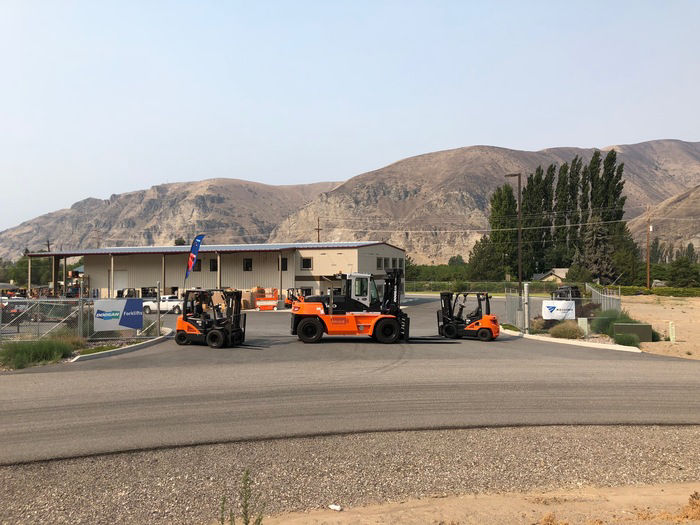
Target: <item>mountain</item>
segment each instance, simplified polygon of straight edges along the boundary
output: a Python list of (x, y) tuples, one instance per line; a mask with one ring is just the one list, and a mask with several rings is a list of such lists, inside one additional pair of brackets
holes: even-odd
[(645, 245), (646, 241), (647, 221), (649, 220), (653, 228), (650, 238), (657, 237), (666, 244), (673, 243), (676, 247), (685, 246), (691, 241), (695, 246), (696, 250), (700, 250), (700, 184), (691, 189), (665, 200), (648, 211), (630, 221), (628, 225), (633, 236), (641, 245)]
[[(588, 160), (595, 149), (561, 147), (532, 152), (488, 146), (472, 146), (410, 157), (380, 169), (356, 176), (343, 183), (328, 182), (291, 186), (273, 186), (233, 179), (214, 179), (197, 182), (159, 185), (146, 190), (114, 195), (107, 200), (85, 199), (69, 208), (43, 215), (0, 233), (0, 257), (16, 259), (24, 249), (37, 250), (45, 247), (48, 238), (54, 248), (163, 244), (169, 245), (179, 236), (189, 240), (196, 233), (207, 233), (206, 243), (237, 243), (271, 241), (316, 241), (316, 225), (320, 219), (321, 240), (384, 240), (406, 249), (416, 263), (445, 262), (453, 255), (460, 254), (466, 259), (473, 244), (487, 227), (488, 202), (491, 192), (506, 181), (504, 174), (516, 172), (530, 173), (539, 165), (560, 164), (578, 155)], [(687, 191), (700, 184), (700, 143), (675, 140), (656, 140), (638, 144), (609, 146), (601, 150), (617, 149), (619, 161), (625, 163), (625, 184), (627, 219), (642, 214), (646, 207)]]
[(305, 205), (322, 192), (330, 190), (339, 183), (332, 182), (283, 186), (273, 186), (236, 179), (210, 179), (204, 181), (158, 185), (144, 190), (115, 195), (106, 200), (90, 198), (75, 203), (71, 207), (43, 215), (0, 233), (0, 258), (17, 259), (27, 247), (31, 250), (45, 249), (48, 238), (53, 249), (137, 245), (172, 245), (178, 236), (190, 241), (196, 233), (206, 233), (205, 244), (264, 242), (277, 224), (299, 207)]
[[(588, 161), (595, 149), (567, 148), (554, 148), (533, 152), (513, 150), (489, 146), (473, 146), (410, 157), (377, 170), (356, 176), (331, 191), (322, 193), (314, 200), (285, 219), (271, 234), (270, 241), (292, 241), (315, 240), (314, 228), (320, 218), (322, 241), (381, 239), (406, 249), (416, 263), (444, 263), (453, 255), (460, 254), (466, 259), (473, 244), (483, 233), (479, 231), (464, 232), (464, 230), (486, 230), (489, 196), (494, 189), (505, 182), (504, 174), (516, 172), (530, 173), (539, 165), (560, 164), (578, 155)], [(601, 150), (617, 149), (619, 162), (625, 162), (624, 172), (627, 218), (641, 214), (647, 205), (654, 204), (700, 183), (700, 144), (675, 140), (658, 140), (639, 144), (611, 146)]]

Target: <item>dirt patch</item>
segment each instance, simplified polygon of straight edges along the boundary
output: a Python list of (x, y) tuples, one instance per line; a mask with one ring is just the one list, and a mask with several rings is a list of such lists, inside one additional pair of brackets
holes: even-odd
[(644, 352), (693, 359), (700, 359), (700, 305), (700, 298), (695, 297), (685, 298), (650, 296), (624, 296), (622, 302), (623, 309), (627, 310), (634, 319), (652, 324), (653, 328), (660, 333), (664, 340), (669, 334), (669, 321), (674, 322), (676, 329), (676, 342), (662, 341), (655, 343), (642, 343), (641, 348)]
[(452, 524), (456, 525), (501, 523), (555, 525), (598, 525), (615, 523), (636, 524), (689, 523), (700, 523), (700, 494), (696, 493), (700, 483), (685, 483), (602, 488), (587, 487), (571, 490), (562, 490), (547, 492), (484, 494), (408, 499), (402, 501), (343, 509), (340, 513), (329, 509), (281, 514), (264, 519), (264, 523), (272, 525), (281, 524), (297, 525), (306, 524)]

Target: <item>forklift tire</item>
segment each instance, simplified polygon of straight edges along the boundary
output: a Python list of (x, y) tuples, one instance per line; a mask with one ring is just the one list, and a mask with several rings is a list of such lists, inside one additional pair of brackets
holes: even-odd
[(312, 317), (307, 317), (300, 321), (297, 327), (297, 334), (299, 339), (305, 343), (317, 343), (321, 338), (323, 334), (323, 327), (321, 322), (318, 318)]
[(373, 332), (373, 335), (379, 343), (394, 343), (398, 340), (400, 333), (399, 325), (396, 319), (385, 318), (379, 320), (375, 325)]
[(446, 338), (455, 339), (460, 338), (461, 336), (456, 325), (449, 323), (443, 326), (443, 334)]
[(190, 344), (190, 340), (186, 333), (182, 331), (178, 332), (177, 332), (175, 336), (175, 340), (176, 344), (181, 345), (186, 345)]
[(492, 334), (490, 330), (486, 328), (482, 328), (477, 332), (477, 336), (479, 340), (484, 341), (490, 341), (492, 338)]
[(226, 346), (226, 335), (220, 330), (211, 330), (206, 337), (206, 342), (209, 347), (216, 348), (221, 348)]

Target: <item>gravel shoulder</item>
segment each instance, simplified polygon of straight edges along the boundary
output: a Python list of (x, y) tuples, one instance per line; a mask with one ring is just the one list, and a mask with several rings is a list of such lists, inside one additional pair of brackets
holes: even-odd
[(243, 469), (250, 469), (255, 493), (265, 498), (265, 515), (324, 509), (333, 502), (345, 508), (419, 498), (536, 491), (575, 490), (584, 487), (610, 487), (626, 485), (699, 482), (700, 478), (700, 426), (645, 426), (641, 427), (557, 426), (414, 432), (371, 433), (317, 438), (262, 441), (177, 448), (0, 467), (0, 523), (214, 523), (222, 495), (235, 496)]

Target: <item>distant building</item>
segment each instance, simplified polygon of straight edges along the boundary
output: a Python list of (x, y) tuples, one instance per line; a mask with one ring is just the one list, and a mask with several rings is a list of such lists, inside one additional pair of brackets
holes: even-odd
[(559, 284), (563, 283), (570, 268), (553, 268), (547, 272), (543, 273), (534, 274), (531, 280), (536, 281), (555, 282)]
[(281, 299), (289, 288), (299, 288), (306, 294), (316, 294), (327, 288), (325, 277), (340, 273), (360, 272), (373, 274), (379, 285), (383, 283), (386, 269), (404, 268), (406, 255), (404, 250), (385, 242), (362, 242), (294, 243), (220, 245), (202, 245), (195, 268), (185, 283), (184, 276), (190, 246), (153, 246), (66, 250), (62, 251), (30, 253), (28, 258), (52, 257), (57, 281), (60, 271), (60, 261), (72, 257), (83, 257), (85, 285), (93, 297), (116, 297), (118, 291), (129, 288), (138, 291), (155, 288), (159, 280), (162, 294), (179, 294), (184, 287), (251, 289), (257, 287), (280, 289)]

